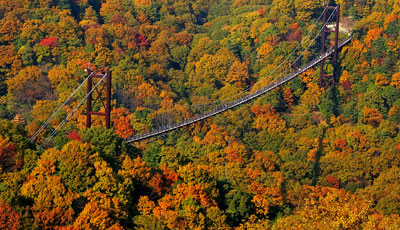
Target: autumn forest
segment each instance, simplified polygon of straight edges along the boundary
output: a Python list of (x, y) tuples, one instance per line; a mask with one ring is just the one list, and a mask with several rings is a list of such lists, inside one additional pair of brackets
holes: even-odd
[[(148, 132), (173, 119), (184, 119), (193, 116), (196, 106), (220, 102), (241, 94), (251, 87), (260, 88), (272, 81), (301, 54), (302, 65), (321, 53), (321, 37), (312, 40), (322, 26), (323, 0), (0, 0), (0, 229), (53, 229), (57, 230), (100, 229), (373, 229), (400, 229), (400, 0), (348, 0), (324, 1), (330, 5), (340, 4), (340, 40), (352, 35), (352, 40), (339, 51), (336, 64), (330, 57), (325, 64), (325, 73), (334, 76), (330, 86), (320, 85), (320, 69), (315, 67), (248, 103), (207, 119), (156, 137), (131, 143), (126, 143), (126, 138)], [(87, 68), (99, 73), (112, 72), (111, 129), (105, 128), (104, 116), (93, 116), (91, 128), (86, 127), (86, 104), (79, 106), (86, 93)], [(93, 92), (93, 111), (105, 112), (103, 86)], [(329, 33), (325, 42), (328, 48), (334, 44), (334, 34)], [(74, 92), (82, 84), (82, 89)]]

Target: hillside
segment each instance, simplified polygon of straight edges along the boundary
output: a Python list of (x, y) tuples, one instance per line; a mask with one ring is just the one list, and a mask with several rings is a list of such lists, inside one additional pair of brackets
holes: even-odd
[[(321, 88), (319, 68), (310, 69), (298, 77), (251, 102), (208, 119), (155, 138), (129, 144), (124, 139), (150, 131), (214, 107), (276, 81), (288, 68), (293, 71), (320, 54), (321, 38), (316, 36), (322, 25), (323, 1), (302, 0), (71, 0), (0, 0), (0, 229), (400, 229), (400, 2), (396, 0), (338, 0), (330, 5), (341, 4), (340, 41), (352, 33), (352, 42), (340, 50), (337, 64), (327, 59), (325, 73), (334, 75), (336, 84)], [(99, 73), (112, 72), (112, 129), (104, 129), (104, 117), (94, 115), (92, 128), (86, 128), (85, 105), (72, 112), (86, 94), (86, 68)], [(93, 94), (93, 111), (104, 111), (104, 96), (98, 88)], [(82, 87), (66, 105), (62, 105), (81, 83)], [(326, 43), (331, 48), (335, 39), (332, 33)], [(50, 124), (36, 135), (41, 125)], [(35, 144), (28, 139), (35, 135)], [(61, 105), (60, 113), (52, 115)], [(53, 134), (54, 139), (45, 139)], [(290, 66), (300, 56), (299, 61)]]

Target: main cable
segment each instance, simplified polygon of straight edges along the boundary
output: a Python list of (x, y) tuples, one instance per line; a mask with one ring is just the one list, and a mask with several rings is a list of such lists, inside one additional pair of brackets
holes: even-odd
[(88, 75), (88, 76), (74, 91), (69, 97), (46, 121), (35, 133), (30, 139), (30, 142), (33, 143), (36, 138), (43, 130), (43, 129), (47, 127), (47, 126), (54, 118), (60, 111), (72, 98), (83, 85), (91, 76), (93, 73), (93, 72)]
[[(282, 73), (280, 75), (271, 82), (257, 91), (253, 93), (235, 100), (230, 104), (238, 104), (231, 107), (233, 108), (237, 106), (245, 103), (255, 97), (251, 97), (251, 96), (264, 94), (264, 89), (269, 88), (271, 89), (271, 86), (273, 86), (273, 82), (281, 77)], [(311, 46), (328, 23), (337, 10), (337, 6), (322, 27), (308, 45), (298, 58), (285, 70), (285, 72), (291, 68), (305, 53)], [(224, 103), (217, 109), (213, 110), (210, 112), (202, 114), (198, 116), (193, 117), (188, 120), (191, 120), (196, 117), (200, 120), (205, 119), (203, 118), (209, 117), (208, 114), (211, 113), (215, 113), (219, 111), (220, 111), (224, 110), (222, 109), (228, 107), (228, 103)], [(128, 143), (129, 141), (138, 136), (133, 136), (129, 138), (127, 138)], [(279, 84), (274, 86), (276, 87), (284, 83), (285, 82), (279, 82)], [(154, 132), (153, 130), (152, 132), (148, 132), (147, 134)], [(244, 97), (248, 97), (247, 99)], [(168, 130), (169, 126), (167, 126)], [(162, 132), (163, 128), (161, 128)], [(266, 91), (267, 92), (271, 90)], [(140, 136), (144, 134), (139, 135)], [(181, 123), (176, 123), (179, 124)]]
[[(325, 7), (323, 11), (318, 18), (311, 28), (312, 29), (309, 29), (307, 33), (300, 42), (286, 57), (275, 69), (264, 77), (258, 80), (255, 84), (240, 92), (239, 95), (243, 93), (245, 93), (249, 91), (257, 85), (259, 84), (265, 79), (270, 76), (274, 73), (291, 57), (300, 47), (305, 41), (307, 37), (309, 37), (311, 33), (314, 29), (318, 23), (322, 18), (324, 14), (328, 7)], [(211, 105), (216, 104), (216, 102), (212, 102), (208, 103), (191, 105), (188, 107), (195, 107)], [(235, 98), (238, 94), (237, 95), (222, 99), (221, 101), (227, 101), (230, 99)], [(319, 32), (318, 34), (315, 36), (318, 36)]]
[(45, 140), (42, 144), (41, 146), (41, 148), (43, 144), (47, 143), (56, 135), (58, 131), (69, 119), (83, 103), (92, 93), (104, 79), (107, 75), (107, 72), (96, 84), (86, 96), (82, 99), (78, 105), (74, 107), (74, 108), (68, 115), (57, 127)]
[(315, 41), (318, 36), (326, 26), (329, 22), (332, 17), (336, 12), (337, 11), (337, 7), (335, 7), (335, 8), (332, 12), (328, 19), (321, 28), (317, 34), (314, 38), (302, 53), (298, 56), (296, 60), (291, 63), (291, 65), (282, 72), (281, 72), (279, 76), (272, 80), (273, 83), (275, 81), (282, 77), (282, 75), (288, 71), (302, 56), (304, 56), (305, 53)]

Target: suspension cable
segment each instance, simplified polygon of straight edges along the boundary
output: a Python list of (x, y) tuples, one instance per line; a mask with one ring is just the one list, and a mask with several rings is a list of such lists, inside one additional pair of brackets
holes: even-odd
[[(323, 11), (313, 25), (308, 31), (307, 33), (300, 42), (286, 57), (275, 69), (264, 77), (258, 80), (255, 84), (240, 92), (239, 95), (243, 93), (245, 93), (249, 91), (257, 85), (259, 84), (265, 79), (270, 76), (274, 73), (291, 57), (300, 47), (305, 41), (307, 37), (309, 37), (311, 33), (314, 29), (318, 23), (322, 18), (324, 14), (328, 7), (325, 7)], [(196, 107), (210, 105), (216, 104), (215, 100), (214, 102), (207, 103), (201, 104), (190, 105), (189, 107)], [(221, 101), (227, 101), (233, 98), (237, 97), (238, 93), (237, 95), (222, 99)]]
[(77, 92), (91, 76), (93, 73), (93, 72), (88, 75), (88, 76), (74, 91), (67, 99), (47, 120), (35, 133), (30, 139), (30, 143), (31, 141), (33, 143), (38, 135), (42, 132), (55, 117), (61, 110), (72, 98)]
[[(195, 118), (199, 120), (201, 120), (209, 116), (206, 114), (210, 114), (223, 111), (223, 108), (227, 108), (228, 107), (233, 108), (246, 102), (250, 100), (254, 99), (254, 95), (258, 96), (273, 89), (274, 88), (271, 88), (272, 84), (270, 83), (266, 86), (265, 86), (256, 92), (254, 92), (254, 93), (238, 99), (229, 104), (227, 103), (220, 105), (223, 106), (219, 108), (210, 112), (202, 114), (198, 116), (193, 117), (188, 120), (192, 120)], [(317, 34), (302, 53), (285, 71), (285, 72), (291, 68), (305, 53), (309, 49), (323, 29), (327, 24), (335, 13), (337, 9), (337, 7), (336, 7), (329, 17), (327, 21), (324, 23), (323, 27), (319, 30)], [(132, 142), (135, 137), (144, 136), (151, 133), (154, 133), (161, 131), (157, 129), (155, 132), (153, 131), (146, 134), (142, 134), (137, 136), (133, 136), (127, 139), (128, 142)], [(275, 80), (281, 77), (282, 73), (278, 77), (273, 80)], [(279, 82), (279, 85), (283, 84), (285, 82)], [(269, 88), (269, 90), (265, 91), (266, 88)], [(232, 104), (238, 104), (233, 106), (232, 105)], [(175, 123), (179, 125), (181, 123)], [(185, 120), (184, 124), (186, 122), (186, 118)], [(253, 97), (248, 97), (248, 96), (252, 96)], [(163, 130), (163, 128), (160, 129)], [(169, 127), (168, 125), (167, 128)]]
[(43, 144), (47, 143), (56, 135), (58, 131), (69, 119), (76, 111), (92, 93), (104, 79), (107, 75), (107, 72), (96, 84), (86, 96), (82, 99), (78, 105), (74, 107), (74, 108), (68, 115), (57, 127), (45, 140), (42, 144), (41, 146), (41, 148)]
[(283, 76), (281, 75), (283, 75), (301, 58), (314, 42), (318, 36), (326, 26), (329, 22), (333, 15), (336, 13), (337, 7), (335, 7), (335, 8), (332, 12), (329, 17), (321, 28), (317, 34), (306, 48), (301, 54), (301, 55), (298, 56), (296, 60), (291, 63), (291, 65), (282, 72), (280, 73), (278, 77), (274, 78), (272, 82), (273, 82), (277, 80)]

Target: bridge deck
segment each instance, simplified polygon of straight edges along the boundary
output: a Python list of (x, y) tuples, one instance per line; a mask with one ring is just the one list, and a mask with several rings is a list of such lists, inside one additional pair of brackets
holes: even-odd
[[(271, 83), (264, 87), (251, 94), (245, 96), (234, 101), (229, 103), (223, 104), (217, 109), (207, 113), (201, 115), (170, 126), (165, 127), (148, 133), (135, 136), (126, 139), (127, 143), (138, 141), (146, 139), (172, 131), (183, 127), (211, 117), (226, 111), (247, 103), (256, 98), (266, 93), (298, 76), (309, 69), (313, 67), (319, 63), (323, 60), (327, 58), (336, 51), (332, 49), (315, 59), (310, 62), (296, 71), (287, 75), (279, 81)], [(342, 47), (351, 41), (352, 35), (338, 45), (338, 49)]]

